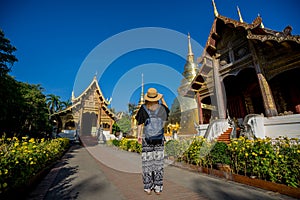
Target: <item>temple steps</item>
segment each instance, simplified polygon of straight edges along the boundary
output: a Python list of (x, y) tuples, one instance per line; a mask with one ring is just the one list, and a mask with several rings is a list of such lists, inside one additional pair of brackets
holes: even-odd
[(230, 142), (230, 136), (232, 129), (233, 128), (229, 128), (217, 138), (217, 141), (226, 143), (227, 144), (231, 143)]

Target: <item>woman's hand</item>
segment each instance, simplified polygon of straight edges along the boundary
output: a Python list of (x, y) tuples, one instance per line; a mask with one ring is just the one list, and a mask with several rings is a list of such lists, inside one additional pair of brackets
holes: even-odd
[(142, 137), (140, 136), (138, 136), (138, 143), (141, 144), (142, 144)]

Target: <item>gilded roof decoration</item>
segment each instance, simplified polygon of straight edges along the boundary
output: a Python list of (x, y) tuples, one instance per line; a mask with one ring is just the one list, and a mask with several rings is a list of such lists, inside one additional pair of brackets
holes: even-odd
[(237, 11), (239, 16), (239, 20), (240, 22), (244, 22), (239, 8), (237, 5)]
[[(286, 35), (282, 32), (276, 32), (274, 35), (273, 33), (271, 34), (262, 35), (254, 34), (249, 30), (248, 31), (247, 38), (250, 39), (254, 39), (259, 40), (263, 42), (270, 40), (276, 41), (276, 42), (280, 43), (284, 41), (290, 41), (298, 43), (300, 43), (300, 36), (296, 35), (294, 36), (290, 35)], [(273, 30), (272, 32), (274, 32)]]
[[(247, 38), (247, 39), (243, 42), (247, 43), (247, 40), (258, 40), (262, 42), (271, 43), (276, 42), (282, 45), (287, 46), (292, 42), (299, 44), (300, 42), (300, 35), (292, 35), (292, 27), (288, 26), (282, 31), (277, 31), (265, 28), (263, 24), (262, 19), (259, 15), (250, 23), (244, 22), (241, 15), (239, 8), (238, 9), (239, 20), (232, 19), (221, 15), (218, 12), (214, 1), (212, 0), (214, 11), (215, 16), (211, 28), (203, 53), (198, 59), (198, 63), (202, 64), (200, 68), (199, 72), (192, 82), (190, 86), (190, 90), (184, 95), (188, 96), (193, 97), (193, 91), (200, 92), (203, 99), (210, 94), (204, 92), (209, 89), (210, 78), (209, 74), (212, 73), (212, 69), (211, 58), (214, 56), (219, 59), (221, 58), (221, 55), (225, 55), (230, 60), (230, 55), (221, 54), (224, 51), (219, 51), (224, 47), (225, 51), (231, 47), (222, 45), (222, 41), (223, 42), (229, 39), (225, 37), (228, 29), (232, 29), (232, 32)], [(235, 59), (238, 59), (246, 55), (247, 53), (245, 48), (236, 47), (236, 49), (232, 52)], [(249, 62), (249, 55), (242, 63), (239, 59), (239, 68), (240, 70), (245, 63), (245, 62)], [(200, 77), (203, 80), (196, 80)], [(224, 60), (220, 60), (220, 64), (221, 62)]]
[(247, 38), (251, 40), (252, 39), (259, 40), (263, 42), (266, 41), (270, 40), (275, 41), (280, 43), (284, 41), (290, 41), (298, 43), (300, 43), (300, 36), (298, 35), (294, 35), (296, 36), (291, 35), (292, 28), (291, 26), (287, 26), (282, 32), (272, 30), (265, 28), (262, 22), (262, 18), (258, 15), (253, 21), (252, 23), (248, 23), (244, 22), (240, 13), (239, 9), (238, 7), (239, 20), (232, 19), (221, 15), (217, 12), (217, 9), (214, 1), (212, 1), (214, 7), (214, 11), (215, 17), (207, 42), (205, 48), (206, 52), (208, 52), (211, 56), (215, 54), (216, 52), (216, 43), (219, 38), (218, 35), (217, 30), (217, 26), (219, 26), (218, 22), (222, 22), (225, 25), (231, 25), (235, 28), (240, 27), (246, 30), (247, 32)]

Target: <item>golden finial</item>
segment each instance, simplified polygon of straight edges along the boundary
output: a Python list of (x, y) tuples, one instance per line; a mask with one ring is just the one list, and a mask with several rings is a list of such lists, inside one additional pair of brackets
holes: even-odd
[(191, 33), (188, 33), (188, 53), (187, 58), (189, 62), (194, 62), (194, 55), (192, 51), (191, 39), (190, 34)]
[(140, 100), (140, 104), (143, 104), (144, 102), (144, 85), (143, 72), (142, 75), (142, 80), (141, 93)]
[(243, 23), (244, 22), (239, 8), (237, 5), (237, 9), (239, 17), (239, 21)]
[(142, 101), (144, 102), (144, 78), (143, 77), (144, 77), (142, 72)]
[(74, 90), (73, 89), (71, 97), (71, 100), (72, 102), (75, 98)]
[(215, 17), (218, 17), (219, 15), (217, 10), (216, 5), (214, 1), (215, 0), (212, 0), (212, 2), (214, 9), (214, 13)]
[(96, 70), (94, 77), (95, 81), (97, 78), (98, 72)]
[[(260, 26), (261, 28), (265, 28), (263, 22), (261, 22)], [(260, 17), (260, 14), (258, 12), (258, 17)]]
[(194, 55), (192, 51), (191, 41), (190, 38), (191, 40), (190, 34), (189, 32), (188, 35), (188, 55)]

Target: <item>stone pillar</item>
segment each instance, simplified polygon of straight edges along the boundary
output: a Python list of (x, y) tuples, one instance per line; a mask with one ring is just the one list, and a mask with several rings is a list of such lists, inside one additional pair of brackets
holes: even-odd
[(83, 111), (84, 107), (83, 109), (83, 103), (81, 103), (79, 114), (79, 121), (80, 119), (79, 124), (80, 127), (79, 128), (79, 133), (82, 137), (83, 133), (82, 131), (83, 129), (82, 130), (83, 121), (82, 123), (83, 119)]
[(267, 117), (276, 116), (278, 115), (277, 111), (273, 97), (273, 96), (268, 83), (262, 73), (258, 73), (257, 75), (260, 87), (261, 92), (262, 94), (265, 111), (265, 113)]
[(101, 115), (100, 117), (101, 113), (101, 110), (100, 112), (101, 108), (101, 104), (100, 103), (99, 108), (97, 114), (97, 129), (99, 129), (101, 120)]
[(213, 59), (213, 78), (214, 82), (215, 96), (218, 112), (218, 118), (221, 119), (225, 119), (226, 117), (225, 99), (224, 96), (223, 83), (220, 78), (219, 71), (219, 59), (216, 59), (214, 56)]
[(230, 62), (233, 63), (235, 59), (234, 54), (234, 52), (232, 48), (232, 44), (229, 44), (228, 49), (229, 47), (229, 52), (228, 50)]
[(110, 119), (110, 134), (112, 134), (112, 131), (113, 121), (114, 120)]
[(266, 79), (261, 70), (259, 58), (252, 42), (249, 39), (249, 46), (252, 54), (253, 62), (257, 75), (258, 80), (263, 100), (264, 107), (266, 116), (269, 117), (273, 116), (277, 116), (278, 114), (275, 104), (275, 103), (270, 87)]
[(59, 117), (61, 118), (62, 126), (62, 130), (64, 130), (65, 129), (66, 121), (65, 117)]
[(199, 91), (197, 91), (196, 94), (197, 103), (198, 111), (199, 120), (199, 124), (203, 124), (203, 117), (202, 106), (201, 99)]

